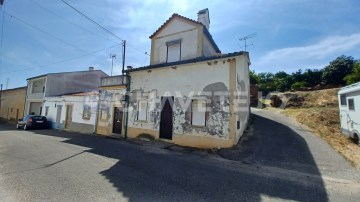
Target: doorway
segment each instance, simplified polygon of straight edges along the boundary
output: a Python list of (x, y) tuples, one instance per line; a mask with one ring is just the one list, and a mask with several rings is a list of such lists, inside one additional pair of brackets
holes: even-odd
[(174, 101), (174, 97), (161, 97), (161, 101), (162, 107), (160, 119), (160, 128), (159, 137), (165, 139), (167, 139), (171, 140), (173, 135), (173, 112), (172, 108)]
[(61, 115), (62, 109), (62, 105), (57, 105), (57, 109), (56, 120), (56, 128), (59, 128), (60, 127)]
[(73, 105), (66, 105), (66, 110), (65, 125), (65, 129), (69, 129), (71, 125), (72, 119), (72, 117)]
[(121, 134), (122, 130), (123, 110), (119, 107), (114, 107), (114, 111), (113, 128), (113, 133), (117, 134)]

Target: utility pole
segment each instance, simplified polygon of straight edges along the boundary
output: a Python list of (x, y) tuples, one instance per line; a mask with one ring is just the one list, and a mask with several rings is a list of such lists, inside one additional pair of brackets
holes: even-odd
[(116, 54), (110, 54), (110, 57), (112, 61), (111, 75), (112, 77), (113, 74), (113, 62), (115, 58), (116, 60)]
[(1, 84), (0, 91), (0, 113), (2, 110), (2, 92), (3, 84)]
[(122, 84), (124, 84), (124, 80), (125, 66), (125, 60), (126, 44), (126, 40), (123, 40), (122, 43)]

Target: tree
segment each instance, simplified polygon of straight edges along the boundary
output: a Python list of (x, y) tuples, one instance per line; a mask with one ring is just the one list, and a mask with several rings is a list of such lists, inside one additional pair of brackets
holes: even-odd
[(344, 77), (352, 72), (353, 66), (355, 62), (354, 58), (350, 56), (346, 56), (342, 55), (331, 62), (330, 63), (329, 65), (325, 67), (322, 76), (322, 83), (326, 85), (336, 85), (340, 84), (341, 85), (345, 84)]
[(259, 76), (254, 72), (256, 71), (250, 71), (249, 74), (250, 79), (250, 83), (251, 85), (255, 85), (260, 83), (260, 80)]
[(310, 86), (315, 86), (321, 83), (321, 80), (323, 72), (324, 71), (316, 69), (310, 70), (312, 69), (306, 69), (304, 73), (303, 72), (304, 81)]
[(346, 76), (345, 76), (344, 80), (345, 80), (347, 85), (349, 85), (360, 81), (360, 61), (358, 61), (354, 64), (353, 71), (351, 73)]

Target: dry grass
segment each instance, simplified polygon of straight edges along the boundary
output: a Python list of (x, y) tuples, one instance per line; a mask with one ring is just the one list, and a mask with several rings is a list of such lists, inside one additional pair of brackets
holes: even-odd
[(297, 120), (300, 123), (312, 129), (314, 133), (326, 141), (337, 151), (352, 163), (355, 167), (360, 168), (360, 147), (352, 142), (353, 141), (340, 133), (340, 124), (337, 94), (338, 88), (331, 89), (307, 92), (292, 92), (279, 94), (280, 98), (288, 100), (286, 109), (281, 111), (282, 113)]

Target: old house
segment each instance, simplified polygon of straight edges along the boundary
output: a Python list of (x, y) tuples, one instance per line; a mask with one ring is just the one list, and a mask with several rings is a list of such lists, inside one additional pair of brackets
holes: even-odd
[(15, 122), (24, 115), (24, 110), (26, 91), (26, 87), (20, 87), (18, 88), (3, 90), (0, 93), (0, 118), (6, 119), (10, 121)]
[[(44, 115), (44, 104), (45, 100), (49, 97), (59, 96), (71, 93), (84, 92), (96, 90), (100, 84), (102, 76), (103, 77), (109, 76), (100, 70), (95, 70), (91, 66), (88, 71), (67, 72), (59, 73), (51, 73), (39, 76), (34, 77), (27, 79), (28, 84), (27, 89), (25, 107), (25, 114)], [(59, 113), (63, 112), (62, 106), (58, 106)]]
[(92, 134), (95, 132), (98, 99), (99, 95), (98, 91), (95, 90), (90, 92), (72, 93), (58, 96), (46, 97), (46, 98), (43, 104), (44, 106), (44, 112), (42, 115), (46, 116), (52, 128), (61, 129), (83, 133)]
[(100, 93), (99, 96), (98, 117), (96, 130), (96, 134), (110, 136), (125, 137), (125, 111), (126, 107), (125, 103), (126, 85), (127, 80), (126, 77), (120, 76), (112, 76), (108, 77), (101, 78), (101, 85), (99, 88)]
[(206, 148), (223, 147), (230, 147), (236, 144), (246, 128), (250, 112), (249, 103), (249, 67), (250, 61), (248, 52), (238, 52), (227, 54), (222, 54), (209, 32), (210, 21), (208, 8), (198, 12), (198, 22), (174, 13), (163, 25), (150, 36), (151, 42), (151, 60), (149, 66), (132, 69), (128, 69), (130, 98), (127, 131), (128, 137), (135, 138), (144, 135), (148, 135), (181, 145)]

